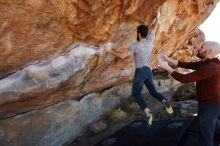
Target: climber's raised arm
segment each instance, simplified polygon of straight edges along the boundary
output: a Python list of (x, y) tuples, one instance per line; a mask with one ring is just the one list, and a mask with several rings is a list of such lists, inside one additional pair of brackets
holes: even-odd
[(126, 50), (122, 52), (120, 52), (116, 51), (109, 47), (105, 47), (104, 49), (108, 52), (115, 56), (119, 58), (124, 59), (131, 55), (133, 55), (127, 50)]
[(159, 26), (158, 28), (157, 18), (155, 18), (153, 22), (149, 25), (149, 29), (151, 33), (156, 34), (157, 33)]

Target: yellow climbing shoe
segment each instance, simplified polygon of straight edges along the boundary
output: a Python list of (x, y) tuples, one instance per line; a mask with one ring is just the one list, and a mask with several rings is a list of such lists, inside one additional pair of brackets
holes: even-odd
[(151, 113), (149, 117), (147, 117), (147, 119), (148, 125), (151, 126), (153, 121), (153, 115)]
[(164, 106), (168, 114), (173, 114), (173, 108), (172, 107), (167, 100), (163, 100), (162, 103)]
[(144, 111), (145, 113), (148, 126), (151, 126), (153, 121), (153, 115), (149, 108), (145, 108)]

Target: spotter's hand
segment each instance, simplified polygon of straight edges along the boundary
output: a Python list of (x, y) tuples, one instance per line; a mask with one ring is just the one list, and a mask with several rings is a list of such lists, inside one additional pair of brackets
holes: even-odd
[(167, 62), (163, 61), (160, 61), (158, 64), (158, 66), (166, 70), (168, 70), (170, 67)]

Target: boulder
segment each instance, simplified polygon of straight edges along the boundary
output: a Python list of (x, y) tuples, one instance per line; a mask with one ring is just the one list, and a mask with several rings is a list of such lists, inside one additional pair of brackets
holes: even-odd
[(185, 84), (181, 86), (180, 86), (177, 90), (175, 94), (173, 95), (173, 99), (176, 101), (182, 101), (190, 99), (195, 99), (196, 97), (196, 88), (195, 84)]

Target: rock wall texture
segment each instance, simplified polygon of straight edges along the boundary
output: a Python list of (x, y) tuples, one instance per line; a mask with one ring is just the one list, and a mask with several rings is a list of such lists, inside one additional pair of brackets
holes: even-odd
[(197, 30), (193, 35), (188, 41), (185, 46), (181, 47), (170, 54), (171, 57), (175, 59), (178, 59), (182, 61), (188, 61), (197, 60), (198, 58), (196, 56), (198, 50), (204, 42), (205, 41), (205, 37), (204, 33), (200, 30)]
[[(70, 100), (61, 102), (40, 110), (36, 110), (22, 114), (9, 118), (0, 120), (0, 145), (3, 146), (61, 146), (70, 144), (75, 139), (82, 134), (88, 130), (88, 125), (97, 120), (101, 118), (105, 113), (110, 111), (114, 108), (120, 105), (122, 101), (130, 98), (131, 83), (126, 83), (101, 92), (92, 93), (85, 96), (80, 101), (74, 100)], [(178, 82), (174, 80), (166, 79), (162, 81), (158, 79), (154, 81), (160, 92), (168, 91), (171, 89), (175, 90), (179, 86)], [(143, 93), (146, 93), (147, 89), (143, 89)]]
[[(140, 24), (151, 24), (157, 18), (155, 27), (157, 27), (156, 39), (154, 43), (154, 50), (152, 54), (152, 66), (156, 68), (156, 56), (160, 53), (171, 55), (184, 59), (189, 58), (187, 53), (183, 58), (182, 54), (180, 49), (195, 44), (199, 46), (201, 42), (192, 41), (198, 31), (198, 27), (210, 14), (219, 0), (131, 0), (34, 0), (0, 0), (0, 88), (0, 112), (1, 124), (5, 120), (20, 118), (26, 114), (35, 110), (44, 111), (43, 109), (70, 100), (82, 100), (86, 95), (128, 82), (132, 79), (134, 71), (134, 65), (132, 57), (122, 60), (115, 58), (111, 55), (107, 54), (103, 49), (108, 41), (112, 41), (115, 50), (122, 51), (134, 41), (136, 37), (136, 27)], [(5, 131), (0, 128), (0, 136), (4, 135)], [(4, 123), (4, 127), (11, 126)], [(197, 40), (203, 37), (200, 34)], [(194, 52), (193, 47), (190, 48)], [(193, 53), (189, 54), (193, 57)], [(10, 143), (10, 139), (6, 141)]]
[(156, 61), (156, 57), (158, 53), (170, 54), (174, 51), (186, 45), (188, 41), (194, 34), (198, 27), (209, 15), (217, 3), (217, 0), (199, 0), (201, 1), (175, 0), (160, 1), (158, 0), (148, 1), (140, 0), (132, 1), (84, 0), (55, 0), (51, 1), (35, 0), (16, 1), (12, 0), (6, 1), (2, 0), (0, 3), (0, 13), (2, 14), (0, 18), (1, 30), (0, 46), (1, 52), (0, 59), (0, 76), (2, 77), (0, 81), (0, 117), (7, 117), (37, 109), (43, 108), (69, 99), (80, 99), (81, 96), (129, 81), (133, 75), (133, 62), (132, 57), (125, 60), (115, 59), (110, 55), (105, 53), (102, 48), (110, 39), (114, 44), (114, 48), (118, 50), (122, 50), (132, 43), (136, 37), (136, 26), (141, 23), (150, 24), (157, 17), (157, 25), (158, 29), (153, 54), (152, 64), (155, 65)]

